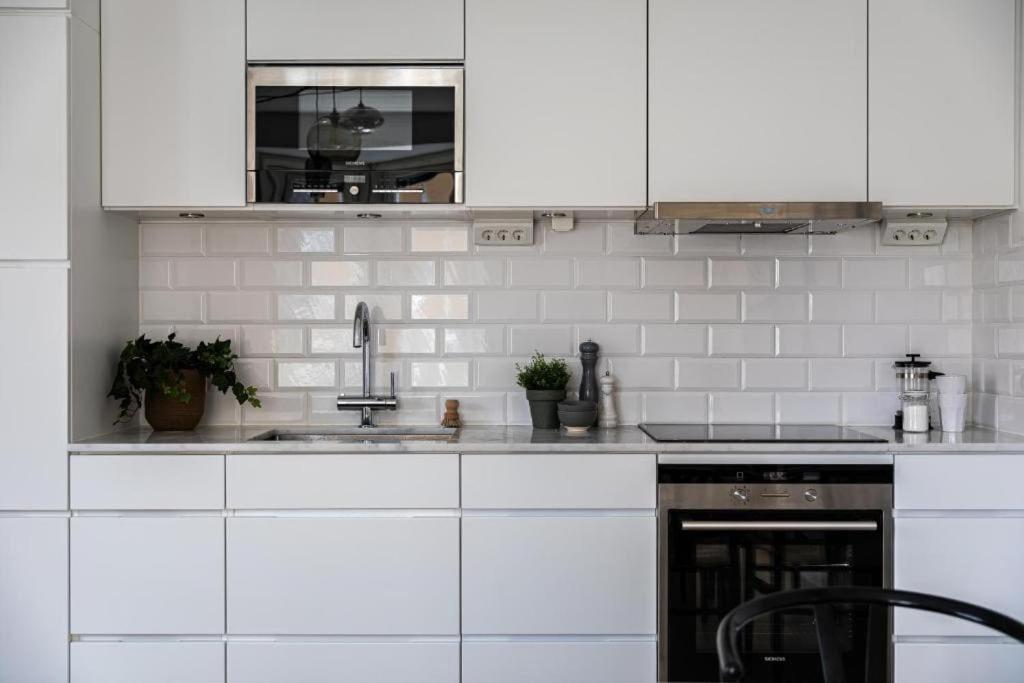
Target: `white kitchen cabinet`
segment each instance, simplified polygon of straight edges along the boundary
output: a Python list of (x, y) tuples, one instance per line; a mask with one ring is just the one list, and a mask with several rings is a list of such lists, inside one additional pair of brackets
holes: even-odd
[(526, 681), (533, 683), (653, 683), (656, 679), (656, 640), (646, 641), (506, 641), (502, 642), (468, 641), (463, 644), (463, 683), (519, 683)]
[(219, 516), (142, 517), (80, 516), (71, 520), (71, 631), (76, 634), (221, 634), (224, 630), (224, 519)]
[(546, 453), (542, 454), (486, 454), (464, 456), (462, 466), (462, 507), (470, 509), (651, 509), (656, 508), (657, 474), (656, 457), (652, 454), (571, 454)]
[(455, 639), (447, 642), (234, 642), (228, 644), (227, 683), (280, 683), (284, 681), (307, 683), (335, 683), (342, 680), (363, 683), (459, 683), (459, 641)]
[(51, 14), (0, 14), (0, 125), (0, 196), (4, 209), (4, 219), (0, 227), (0, 259), (68, 259), (68, 20), (65, 15)]
[(76, 510), (221, 510), (224, 505), (224, 457), (215, 455), (83, 455), (70, 457), (71, 507)]
[(224, 646), (223, 642), (76, 642), (71, 645), (71, 683), (225, 683)]
[(475, 635), (574, 634), (654, 635), (656, 611), (656, 527), (654, 516), (464, 516), (462, 531), (462, 633)]
[(863, 201), (867, 196), (867, 0), (731, 0), (651, 0), (649, 4), (649, 201)]
[[(896, 519), (894, 583), (896, 588), (934, 594), (985, 606), (1024, 621), (1024, 593), (1017, 588), (1024, 572), (1024, 517), (917, 517)], [(966, 621), (915, 610), (896, 610), (895, 629), (896, 636), (998, 636), (993, 631)]]
[(64, 9), (68, 4), (62, 0), (0, 0), (0, 8), (33, 9)]
[(67, 571), (68, 523), (65, 518), (53, 517), (0, 517), (0, 636), (0, 680), (21, 683), (53, 683), (66, 680), (68, 633), (67, 604)]
[(888, 0), (871, 4), (869, 35), (869, 61), (870, 199), (892, 205), (917, 205), (1008, 206), (1015, 202), (1017, 56), (1015, 38), (1018, 25), (1015, 0)]
[(227, 553), (228, 631), (233, 634), (457, 635), (459, 631), (459, 520), (454, 517), (380, 517), (232, 518), (228, 520)]
[(0, 336), (0, 358), (5, 359), (0, 387), (0, 432), (5, 436), (0, 451), (0, 509), (67, 509), (68, 377), (68, 271), (63, 266), (0, 266), (0, 318), (5, 333)]
[(247, 56), (250, 61), (304, 61), (308, 62), (459, 61), (463, 56), (463, 0), (376, 0), (369, 2), (349, 0), (247, 0)]
[(1017, 644), (983, 643), (923, 642), (919, 643), (898, 643), (895, 648), (895, 683), (1020, 683), (1024, 670), (1024, 646)]
[(1024, 496), (1021, 496), (1019, 483), (1024, 477), (1024, 457), (1010, 454), (975, 454), (921, 455), (901, 454), (895, 459), (894, 480), (894, 499), (896, 508), (920, 510), (1024, 510)]
[(106, 207), (158, 206), (240, 206), (245, 205), (245, 0), (104, 0), (102, 7), (102, 202)]
[(554, 3), (543, 0), (466, 0), (466, 134), (467, 204), (474, 206), (637, 206), (645, 204), (646, 94), (645, 90), (646, 22), (645, 0), (564, 0)]
[(227, 487), (228, 507), (232, 509), (320, 509), (345, 508), (459, 508), (459, 454), (409, 454), (363, 453), (349, 454), (228, 455), (227, 460)]

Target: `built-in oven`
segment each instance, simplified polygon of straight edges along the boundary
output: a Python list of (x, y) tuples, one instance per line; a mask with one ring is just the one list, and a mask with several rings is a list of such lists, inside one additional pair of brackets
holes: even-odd
[(463, 202), (463, 68), (455, 66), (283, 66), (249, 66), (247, 84), (247, 202), (252, 203), (348, 204), (455, 204)]
[[(754, 597), (791, 589), (857, 585), (887, 587), (891, 584), (892, 466), (838, 465), (806, 466), (663, 465), (659, 465), (659, 624), (658, 651), (659, 681), (682, 682), (719, 680), (715, 635), (721, 618), (734, 607)], [(744, 630), (741, 643), (749, 683), (815, 683), (823, 680), (812, 610), (793, 610), (759, 619)], [(887, 609), (848, 606), (836, 610), (847, 681), (890, 681), (891, 619)]]

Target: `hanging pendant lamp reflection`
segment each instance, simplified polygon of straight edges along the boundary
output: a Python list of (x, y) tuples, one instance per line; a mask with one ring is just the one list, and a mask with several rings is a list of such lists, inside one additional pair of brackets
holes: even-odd
[(372, 133), (384, 123), (384, 118), (381, 112), (373, 106), (364, 105), (362, 87), (359, 92), (359, 103), (345, 111), (341, 120), (341, 125), (357, 135), (367, 135)]
[(316, 120), (307, 131), (306, 144), (310, 156), (321, 156), (332, 160), (343, 161), (352, 161), (358, 158), (361, 150), (361, 138), (349, 128), (342, 123), (342, 115), (337, 112), (335, 90), (332, 86), (331, 92), (332, 98), (332, 111), (328, 114), (319, 116), (319, 89), (316, 89)]

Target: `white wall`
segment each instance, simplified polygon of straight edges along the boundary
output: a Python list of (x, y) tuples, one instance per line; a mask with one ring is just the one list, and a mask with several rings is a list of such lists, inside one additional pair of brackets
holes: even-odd
[(627, 424), (643, 420), (890, 424), (898, 403), (891, 362), (911, 350), (925, 355), (942, 371), (971, 372), (971, 224), (954, 222), (942, 247), (880, 247), (877, 227), (862, 228), (835, 237), (771, 236), (633, 236), (632, 222), (584, 222), (568, 234), (539, 229), (536, 247), (473, 247), (466, 223), (286, 222), (144, 223), (141, 227), (141, 330), (155, 337), (176, 330), (180, 339), (193, 342), (221, 335), (239, 343), (246, 380), (261, 387), (264, 410), (239, 409), (232, 399), (217, 395), (208, 406), (207, 423), (322, 423), (354, 420), (354, 413), (337, 413), (332, 401), (339, 392), (359, 390), (360, 355), (351, 347), (350, 312), (362, 298), (372, 304), (380, 336), (374, 348), (378, 389), (385, 389), (388, 370), (397, 371), (401, 410), (380, 415), (381, 422), (435, 423), (446, 398), (459, 398), (467, 424), (529, 424), (526, 402), (514, 381), (514, 364), (538, 349), (549, 355), (572, 357), (580, 341), (592, 338), (602, 346), (603, 362), (620, 381), (619, 409)]

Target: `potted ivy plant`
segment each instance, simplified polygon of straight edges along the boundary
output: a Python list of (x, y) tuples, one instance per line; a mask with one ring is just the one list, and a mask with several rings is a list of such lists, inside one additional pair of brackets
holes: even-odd
[(131, 420), (140, 407), (144, 407), (145, 418), (152, 428), (159, 431), (185, 431), (194, 429), (202, 418), (205, 408), (206, 386), (207, 379), (222, 393), (232, 392), (238, 403), (261, 407), (254, 387), (245, 385), (238, 381), (234, 363), (238, 356), (232, 352), (230, 340), (216, 339), (213, 343), (200, 342), (194, 350), (175, 340), (176, 335), (172, 332), (165, 341), (152, 341), (144, 335), (127, 342), (120, 355), (115, 378), (108, 396), (120, 401), (119, 423)]
[(539, 352), (535, 352), (530, 362), (525, 365), (516, 364), (517, 384), (526, 390), (526, 397), (529, 403), (533, 428), (558, 428), (559, 424), (556, 405), (567, 397), (565, 388), (570, 378), (570, 372), (565, 359), (549, 359)]

